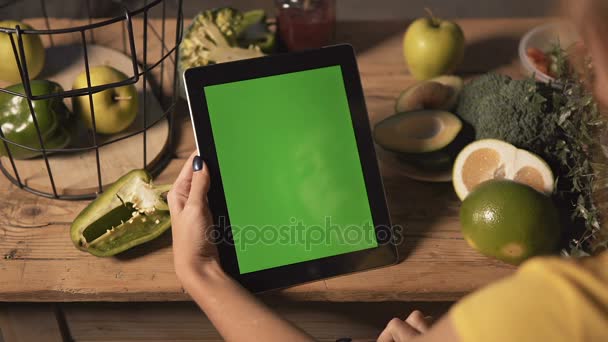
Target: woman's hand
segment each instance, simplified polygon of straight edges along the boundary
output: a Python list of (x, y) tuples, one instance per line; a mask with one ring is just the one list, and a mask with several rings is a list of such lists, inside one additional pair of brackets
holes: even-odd
[(377, 342), (400, 342), (409, 341), (419, 335), (426, 333), (429, 329), (430, 324), (427, 318), (425, 318), (421, 311), (415, 310), (409, 315), (405, 321), (398, 318), (394, 318), (389, 322), (384, 330), (378, 338)]
[(188, 276), (200, 270), (207, 263), (217, 263), (217, 249), (212, 238), (213, 220), (208, 205), (207, 197), (210, 181), (208, 170), (204, 165), (202, 159), (194, 152), (184, 165), (167, 196), (171, 216), (173, 245), (174, 265), (176, 273), (182, 284)]
[(212, 217), (208, 206), (207, 195), (210, 182), (208, 170), (198, 156), (192, 154), (182, 169), (168, 195), (172, 226), (174, 263), (176, 274), (188, 293), (205, 313), (225, 340), (230, 341), (304, 341), (308, 342), (314, 339), (277, 315), (270, 309), (260, 302), (231, 278), (223, 272), (219, 264), (216, 246), (212, 238), (213, 226)]

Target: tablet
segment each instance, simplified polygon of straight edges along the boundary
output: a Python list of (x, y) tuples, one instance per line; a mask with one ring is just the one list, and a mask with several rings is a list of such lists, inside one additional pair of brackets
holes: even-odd
[(254, 293), (397, 263), (397, 253), (377, 161), (354, 52), (350, 45), (339, 45), (316, 50), (256, 58), (189, 69), (184, 74), (186, 89), (198, 151), (210, 173), (211, 181), (208, 197), (215, 224), (214, 237), (217, 241), (222, 268)]

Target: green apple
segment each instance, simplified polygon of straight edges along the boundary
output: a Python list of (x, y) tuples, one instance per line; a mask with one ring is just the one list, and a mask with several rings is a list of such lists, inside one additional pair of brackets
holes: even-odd
[[(124, 86), (112, 88), (93, 94), (93, 104), (94, 108), (96, 132), (103, 134), (112, 134), (120, 132), (124, 130), (132, 124), (137, 114), (138, 108), (138, 103), (137, 90), (133, 84)], [(128, 77), (123, 73), (109, 66), (98, 66), (90, 68), (90, 74), (91, 86), (109, 84), (125, 80)], [(86, 124), (89, 128), (93, 128), (92, 121), (91, 110), (88, 95), (73, 97), (73, 109)], [(87, 82), (86, 71), (78, 75), (73, 84), (73, 89), (87, 88)]]
[(463, 58), (465, 43), (464, 35), (461, 29), (456, 23), (436, 18), (431, 14), (429, 18), (420, 18), (414, 21), (408, 28), (404, 36), (403, 47), (405, 59), (411, 73), (417, 80), (424, 80), (439, 76), (451, 72)]
[[(44, 65), (45, 57), (45, 51), (39, 35), (24, 34), (22, 39), (29, 78), (32, 79), (39, 75)], [(0, 32), (0, 79), (12, 83), (21, 83), (21, 79), (17, 63), (14, 54), (9, 34)], [(17, 24), (23, 30), (31, 30), (32, 27), (24, 23), (16, 21), (0, 21), (0, 27), (14, 29)], [(18, 52), (18, 43), (16, 34), (12, 34)]]

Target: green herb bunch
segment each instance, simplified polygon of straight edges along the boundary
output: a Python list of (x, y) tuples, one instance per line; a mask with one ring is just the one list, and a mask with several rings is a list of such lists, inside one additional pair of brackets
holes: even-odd
[(553, 118), (562, 132), (561, 137), (554, 146), (548, 146), (548, 152), (557, 158), (559, 165), (559, 176), (556, 196), (560, 199), (569, 201), (573, 208), (571, 216), (573, 225), (581, 221), (581, 227), (569, 242), (568, 248), (563, 250), (565, 254), (576, 256), (593, 254), (608, 248), (608, 234), (601, 228), (602, 212), (608, 211), (608, 203), (601, 203), (608, 199), (604, 193), (608, 194), (608, 168), (606, 156), (602, 143), (602, 137), (606, 132), (606, 122), (585, 82), (591, 79), (592, 71), (590, 63), (586, 62), (576, 70), (571, 66), (566, 52), (556, 43), (550, 53), (556, 58), (557, 72), (556, 81), (552, 85), (555, 90), (552, 95)]

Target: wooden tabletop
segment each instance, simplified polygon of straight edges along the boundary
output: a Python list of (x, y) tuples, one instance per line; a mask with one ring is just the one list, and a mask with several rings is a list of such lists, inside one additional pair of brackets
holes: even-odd
[[(87, 203), (52, 200), (35, 196), (19, 189), (0, 176), (0, 301), (172, 301), (189, 300), (175, 277), (172, 260), (170, 234), (165, 234), (158, 239), (111, 258), (98, 258), (75, 249), (69, 237), (70, 223)], [(458, 220), (459, 202), (449, 183), (435, 184), (413, 181), (403, 175), (398, 165), (381, 157), (380, 163), (393, 223), (405, 227), (404, 242), (399, 246), (403, 259), (398, 265), (306, 284), (270, 294), (297, 300), (360, 301), (404, 300), (409, 301), (441, 301), (454, 300), (475, 289), (511, 273), (515, 268), (482, 256), (467, 246), (461, 237)], [(371, 122), (375, 122), (393, 113), (394, 98), (413, 81), (404, 64), (402, 53), (402, 36), (408, 22), (347, 22), (338, 25), (337, 41), (352, 43), (357, 51), (360, 70)], [(465, 33), (467, 44), (465, 59), (457, 72), (467, 78), (493, 69), (517, 77), (522, 77), (517, 55), (517, 45), (520, 37), (528, 30), (547, 19), (468, 19), (458, 21)], [(177, 109), (179, 126), (175, 157), (157, 179), (158, 184), (172, 182), (185, 159), (196, 148), (184, 103), (180, 102)], [(114, 35), (95, 32), (97, 43), (119, 48)], [(173, 34), (172, 24), (167, 26), (169, 36)]]

